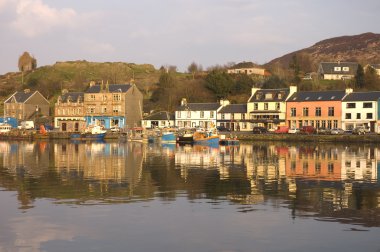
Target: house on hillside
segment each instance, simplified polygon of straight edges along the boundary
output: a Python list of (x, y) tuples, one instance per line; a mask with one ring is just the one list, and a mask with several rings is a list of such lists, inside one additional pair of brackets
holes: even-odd
[(287, 126), (294, 128), (300, 128), (303, 126), (312, 126), (317, 129), (324, 128), (332, 129), (333, 128), (342, 128), (342, 99), (348, 94), (352, 92), (352, 88), (340, 91), (303, 91), (297, 92), (290, 96), (287, 100), (286, 116), (287, 120)]
[(352, 79), (355, 77), (358, 67), (358, 63), (352, 62), (343, 62), (337, 61), (339, 62), (321, 62), (318, 69), (318, 73), (320, 77), (326, 80), (345, 80)]
[(217, 126), (225, 127), (226, 128), (231, 130), (232, 131), (249, 131), (250, 129), (249, 124), (249, 118), (247, 112), (247, 104), (229, 104), (222, 107), (217, 114)]
[(372, 132), (380, 133), (380, 121), (379, 123), (380, 115), (379, 117), (380, 109), (380, 91), (373, 91), (371, 92), (353, 92), (349, 94), (343, 99), (342, 104), (342, 128), (345, 130), (351, 130), (357, 127), (362, 126), (368, 129)]
[(143, 96), (134, 83), (130, 84), (110, 84), (101, 83), (101, 84), (90, 83), (90, 86), (84, 94), (84, 102), (85, 120), (87, 125), (97, 123), (103, 125), (106, 129), (110, 129), (111, 127), (130, 128), (141, 126), (143, 102)]
[(175, 125), (175, 121), (174, 114), (170, 113), (166, 111), (162, 111), (160, 112), (154, 113), (143, 118), (142, 121), (142, 127), (147, 128), (165, 128), (172, 127)]
[(60, 129), (60, 131), (74, 132), (83, 130), (86, 126), (85, 118), (84, 99), (84, 92), (67, 92), (67, 90), (64, 90), (61, 96), (59, 96), (55, 104), (54, 113), (54, 127)]
[(229, 104), (229, 102), (225, 100), (221, 100), (220, 103), (188, 103), (186, 99), (183, 98), (180, 106), (176, 108), (175, 115), (175, 126), (178, 126), (180, 128), (196, 128), (194, 127), (211, 128), (217, 126), (217, 114), (222, 107)]
[(266, 69), (262, 68), (261, 68), (257, 66), (251, 62), (243, 62), (238, 64), (237, 64), (232, 67), (228, 69), (227, 68), (227, 73), (232, 74), (243, 74), (252, 75), (265, 76), (269, 76), (270, 74)]
[(368, 64), (363, 68), (367, 69), (369, 67), (373, 68), (378, 76), (380, 76), (380, 64)]
[(297, 90), (297, 86), (290, 86), (289, 88), (277, 89), (268, 89), (252, 88), (251, 92), (251, 96), (247, 103), (247, 111), (251, 124), (249, 127), (261, 126), (266, 128), (269, 130), (275, 130), (278, 126), (286, 124), (286, 102), (287, 98), (294, 94)]
[(49, 117), (49, 101), (38, 91), (32, 91), (29, 89), (25, 89), (24, 91), (20, 91), (16, 92), (6, 99), (4, 103), (4, 117), (8, 117), (15, 118), (19, 121), (32, 120), (34, 121), (39, 118), (44, 117)]

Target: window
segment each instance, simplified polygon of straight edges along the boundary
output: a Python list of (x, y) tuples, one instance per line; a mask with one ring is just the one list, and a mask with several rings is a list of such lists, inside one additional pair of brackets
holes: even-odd
[(204, 118), (204, 111), (201, 111), (200, 114), (200, 118)]
[(118, 106), (113, 106), (113, 112), (115, 113), (119, 113), (121, 109), (120, 108), (122, 107)]
[(373, 118), (372, 113), (367, 113), (366, 115), (366, 119), (372, 119)]
[(344, 72), (349, 72), (349, 67), (344, 67), (342, 68)]
[(102, 101), (107, 101), (107, 96), (105, 95), (102, 96)]
[(296, 116), (296, 108), (291, 108), (291, 116), (294, 117)]
[(268, 110), (268, 103), (264, 103), (264, 110)]
[(345, 115), (345, 119), (351, 119), (351, 113), (346, 113)]
[(221, 115), (221, 119), (224, 120), (225, 118), (225, 114), (223, 112)]
[(90, 95), (90, 100), (93, 101), (95, 100), (95, 95), (93, 94)]
[(322, 128), (326, 128), (326, 121), (324, 120), (322, 120)]
[(121, 101), (121, 94), (113, 94), (113, 100), (116, 101)]
[(258, 104), (256, 103), (254, 103), (254, 110), (258, 110)]
[(332, 122), (333, 121), (329, 120), (327, 122), (327, 128), (330, 129), (332, 128)]
[(322, 163), (319, 162), (315, 163), (315, 172), (316, 174), (320, 174), (321, 172), (321, 164)]
[(333, 126), (334, 128), (338, 128), (338, 120), (334, 120), (333, 122)]
[(315, 114), (315, 116), (319, 116), (320, 118), (321, 114), (321, 107), (316, 107)]
[(191, 111), (187, 111), (187, 118), (191, 118)]
[(102, 107), (102, 113), (107, 113), (107, 107)]
[(363, 104), (363, 108), (372, 108), (372, 103), (370, 102), (364, 102)]
[(337, 72), (337, 71), (341, 71), (341, 67), (334, 67), (334, 71)]
[(95, 113), (95, 107), (88, 107), (88, 113), (92, 114)]
[(280, 110), (280, 103), (276, 103), (276, 110)]
[(328, 116), (334, 116), (334, 107), (328, 107)]
[(177, 111), (177, 118), (181, 118), (181, 112), (179, 111)]
[(308, 107), (304, 107), (303, 110), (303, 116), (307, 117), (308, 115), (309, 117), (309, 111)]
[(357, 113), (356, 117), (357, 119), (361, 119), (361, 113)]
[(271, 93), (267, 93), (266, 95), (265, 93), (265, 99), (272, 99), (272, 94)]
[(334, 164), (332, 163), (328, 163), (328, 174), (332, 174), (334, 171)]
[(356, 103), (347, 103), (346, 106), (346, 108), (356, 108)]
[(212, 111), (210, 111), (210, 118), (214, 118), (214, 112)]
[(245, 116), (244, 112), (242, 115), (241, 113), (241, 119), (244, 120), (246, 119)]

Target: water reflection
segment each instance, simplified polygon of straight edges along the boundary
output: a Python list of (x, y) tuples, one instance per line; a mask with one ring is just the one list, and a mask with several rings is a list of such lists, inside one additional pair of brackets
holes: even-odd
[(379, 216), (380, 202), (379, 178), (380, 164), (379, 148), (375, 146), (357, 145), (348, 146), (338, 145), (295, 145), (279, 143), (253, 144), (243, 144), (239, 146), (222, 146), (215, 148), (204, 146), (149, 145), (139, 143), (121, 143), (117, 142), (103, 143), (44, 142), (31, 143), (27, 142), (0, 142), (0, 187), (13, 191), (17, 191), (20, 208), (26, 210), (33, 207), (36, 198), (45, 198), (54, 199), (56, 204), (112, 204), (151, 200), (157, 197), (168, 202), (180, 197), (193, 201), (197, 199), (207, 199), (213, 205), (228, 202), (246, 206), (239, 209), (243, 212), (251, 211), (250, 206), (270, 202), (274, 199), (282, 199), (284, 203), (273, 207), (288, 208), (293, 218), (300, 216), (312, 216), (321, 220), (346, 222), (369, 226), (380, 226)]

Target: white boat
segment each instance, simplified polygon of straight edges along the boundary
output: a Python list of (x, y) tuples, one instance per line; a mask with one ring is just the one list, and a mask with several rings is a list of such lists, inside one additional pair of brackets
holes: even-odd
[(3, 134), (11, 131), (12, 127), (10, 124), (4, 123), (0, 123), (0, 134)]

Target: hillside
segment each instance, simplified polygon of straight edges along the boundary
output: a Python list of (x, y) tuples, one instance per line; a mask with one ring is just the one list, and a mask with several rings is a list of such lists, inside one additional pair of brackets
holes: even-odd
[(301, 68), (304, 72), (310, 72), (317, 71), (318, 64), (322, 61), (353, 61), (358, 62), (364, 65), (368, 63), (380, 63), (380, 34), (368, 33), (351, 36), (344, 36), (327, 39), (319, 42), (310, 47), (287, 54), (278, 58), (274, 59), (265, 65), (268, 68), (272, 70), (279, 67), (287, 69), (292, 61), (293, 56), (296, 55), (300, 62)]

